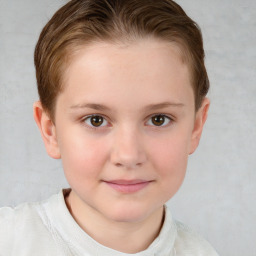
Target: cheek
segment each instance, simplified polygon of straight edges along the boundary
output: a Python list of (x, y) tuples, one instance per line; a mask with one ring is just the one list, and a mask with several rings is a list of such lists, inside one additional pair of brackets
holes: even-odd
[(174, 144), (172, 144), (172, 146), (159, 147), (155, 147), (153, 153), (154, 157), (152, 158), (156, 159), (152, 162), (154, 162), (156, 166), (157, 164), (156, 169), (162, 172), (167, 175), (173, 175), (181, 173), (185, 171), (186, 170), (187, 162), (188, 157), (187, 152), (178, 147)]
[(163, 139), (157, 141), (151, 145), (151, 149), (152, 149), (150, 153), (153, 165), (155, 170), (156, 170), (160, 180), (162, 181), (162, 185), (167, 189), (172, 187), (174, 190), (181, 185), (185, 175), (187, 165), (188, 157), (188, 147), (189, 141), (188, 137), (176, 134), (172, 134), (171, 136), (167, 136)]
[(69, 181), (71, 179), (83, 182), (91, 179), (96, 177), (102, 170), (106, 161), (108, 154), (107, 144), (103, 140), (92, 138), (83, 134), (73, 133), (77, 136), (64, 136), (60, 148), (63, 167), (66, 176)]

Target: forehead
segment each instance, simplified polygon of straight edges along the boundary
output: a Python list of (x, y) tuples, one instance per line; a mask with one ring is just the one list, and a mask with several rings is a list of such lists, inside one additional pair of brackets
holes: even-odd
[(192, 85), (191, 85), (189, 69), (180, 52), (181, 50), (177, 45), (168, 43), (163, 41), (148, 39), (144, 39), (130, 44), (118, 44), (103, 42), (93, 43), (87, 46), (80, 47), (74, 54), (68, 67), (64, 75), (64, 93), (69, 101), (79, 101), (91, 99), (94, 100), (97, 94), (97, 100), (115, 99), (118, 103), (118, 96), (121, 102), (125, 99), (130, 98), (130, 101), (136, 101), (138, 95), (140, 95), (140, 103), (148, 101), (158, 101), (165, 96), (166, 100), (170, 98), (175, 101), (185, 100), (186, 97), (193, 97)]

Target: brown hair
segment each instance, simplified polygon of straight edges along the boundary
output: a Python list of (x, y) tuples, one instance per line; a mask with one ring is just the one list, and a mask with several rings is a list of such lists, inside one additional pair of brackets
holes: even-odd
[(68, 65), (71, 60), (72, 55), (79, 47), (95, 41), (124, 42), (136, 41), (136, 39), (141, 38), (151, 37), (177, 44), (181, 50), (183, 60), (188, 63), (191, 73), (191, 79), (195, 97), (195, 109), (198, 110), (209, 89), (209, 82), (208, 77), (204, 63), (204, 53), (202, 35), (199, 27), (192, 19), (188, 17), (184, 11), (178, 4), (171, 0), (71, 0), (54, 14), (54, 15), (42, 30), (35, 51), (34, 59), (36, 70), (37, 83), (39, 96), (43, 107), (50, 115), (53, 121), (54, 119), (55, 105), (57, 96), (63, 89), (63, 74)]

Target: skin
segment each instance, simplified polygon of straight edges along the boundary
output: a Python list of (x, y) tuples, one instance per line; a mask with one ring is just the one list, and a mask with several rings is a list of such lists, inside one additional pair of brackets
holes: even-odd
[[(72, 190), (66, 201), (68, 208), (80, 227), (98, 242), (108, 247), (127, 253), (135, 253), (146, 249), (159, 233), (163, 220), (163, 205), (175, 194), (182, 184), (186, 170), (188, 157), (197, 148), (206, 118), (209, 105), (209, 99), (205, 98), (200, 109), (195, 114), (194, 97), (187, 64), (182, 61), (177, 46), (153, 39), (145, 39), (125, 46), (103, 42), (95, 43), (80, 50), (73, 59), (65, 74), (65, 90), (58, 96), (56, 104), (55, 122), (51, 121), (39, 102), (34, 103), (34, 116), (40, 130), (48, 153), (51, 157), (62, 160), (64, 172)], [(124, 180), (128, 182), (142, 180), (146, 185), (137, 191), (127, 192), (127, 185), (124, 192), (113, 188), (108, 181)], [(103, 123), (98, 127), (94, 127), (89, 116), (94, 114), (102, 117)], [(155, 125), (153, 117), (163, 115), (161, 125)]]

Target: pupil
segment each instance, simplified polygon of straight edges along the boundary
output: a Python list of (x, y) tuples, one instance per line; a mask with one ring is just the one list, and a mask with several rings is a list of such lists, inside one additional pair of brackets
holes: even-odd
[(99, 116), (95, 116), (91, 118), (91, 121), (92, 125), (98, 127), (96, 126), (100, 126), (103, 122), (103, 118)]
[(153, 117), (153, 123), (158, 126), (162, 125), (164, 122), (165, 117), (164, 119), (164, 117), (159, 115), (160, 116), (157, 116)]

